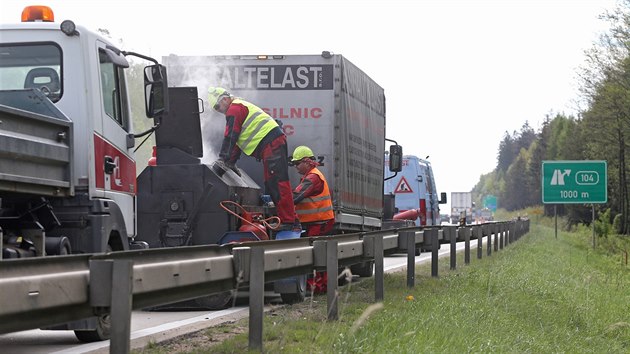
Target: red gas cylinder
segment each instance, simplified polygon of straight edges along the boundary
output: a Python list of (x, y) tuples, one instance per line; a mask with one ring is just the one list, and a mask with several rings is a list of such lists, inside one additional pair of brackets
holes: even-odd
[(152, 156), (148, 161), (148, 165), (151, 166), (156, 166), (156, 146), (153, 146), (153, 149)]
[(395, 220), (413, 220), (417, 219), (420, 215), (420, 210), (418, 209), (411, 209), (399, 213), (393, 216), (394, 221)]
[(255, 234), (260, 240), (269, 240), (269, 238), (263, 225), (256, 223), (252, 223), (254, 224), (243, 224), (239, 229), (239, 231), (247, 232), (251, 232)]

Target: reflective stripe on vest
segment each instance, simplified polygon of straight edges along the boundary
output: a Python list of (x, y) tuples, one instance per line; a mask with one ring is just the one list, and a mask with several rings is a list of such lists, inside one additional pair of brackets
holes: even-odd
[[(334, 215), (332, 201), (327, 182), (322, 173), (317, 168), (313, 168), (309, 173), (313, 173), (319, 176), (319, 178), (324, 182), (324, 187), (321, 193), (311, 197), (305, 198), (295, 206), (296, 212), (300, 221), (304, 223), (334, 219)], [(306, 174), (302, 179), (306, 178)]]
[(246, 101), (239, 99), (234, 99), (231, 103), (243, 104), (248, 110), (248, 115), (243, 123), (241, 132), (236, 143), (243, 152), (248, 155), (252, 154), (262, 139), (273, 129), (278, 126), (274, 119), (258, 107)]

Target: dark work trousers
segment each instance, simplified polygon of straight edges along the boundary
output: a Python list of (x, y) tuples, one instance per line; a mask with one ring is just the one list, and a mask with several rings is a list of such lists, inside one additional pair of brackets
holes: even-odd
[(261, 154), (264, 170), (264, 180), (266, 191), (271, 197), (276, 207), (276, 212), (282, 223), (289, 223), (293, 224), (297, 220), (297, 216), (293, 202), (293, 196), (288, 173), (288, 149), (285, 135), (280, 135), (262, 148)]
[(335, 219), (325, 220), (325, 221), (309, 223), (302, 223), (302, 227), (306, 230), (306, 236), (310, 237), (327, 235), (331, 235), (334, 225)]

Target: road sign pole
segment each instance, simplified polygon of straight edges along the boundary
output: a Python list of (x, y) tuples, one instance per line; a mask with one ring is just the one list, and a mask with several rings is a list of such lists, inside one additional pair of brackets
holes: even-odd
[(555, 237), (557, 240), (557, 204), (554, 204), (554, 211), (555, 227)]
[(592, 245), (594, 249), (596, 247), (595, 228), (595, 211), (594, 204), (592, 204)]

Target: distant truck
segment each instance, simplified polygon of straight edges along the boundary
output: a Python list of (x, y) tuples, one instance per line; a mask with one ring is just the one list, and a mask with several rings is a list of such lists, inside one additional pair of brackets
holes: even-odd
[[(386, 171), (385, 194), (390, 194), (394, 196), (397, 213), (393, 219), (402, 219), (413, 220), (416, 226), (433, 225), (440, 225), (441, 223), (439, 204), (443, 204), (447, 202), (446, 193), (441, 193), (440, 198), (438, 196), (436, 185), (431, 165), (429, 161), (412, 155), (404, 155), (402, 163), (402, 169), (401, 173), (394, 175), (391, 171)], [(386, 154), (386, 165), (388, 161), (388, 157)]]
[(473, 222), (473, 211), (472, 192), (451, 192), (451, 224), (457, 224), (461, 223), (462, 219), (465, 218), (465, 223), (469, 224)]
[(478, 211), (478, 214), (476, 220), (477, 223), (481, 223), (494, 220), (494, 216), (492, 210), (491, 210), (487, 208), (482, 208), (482, 209)]

